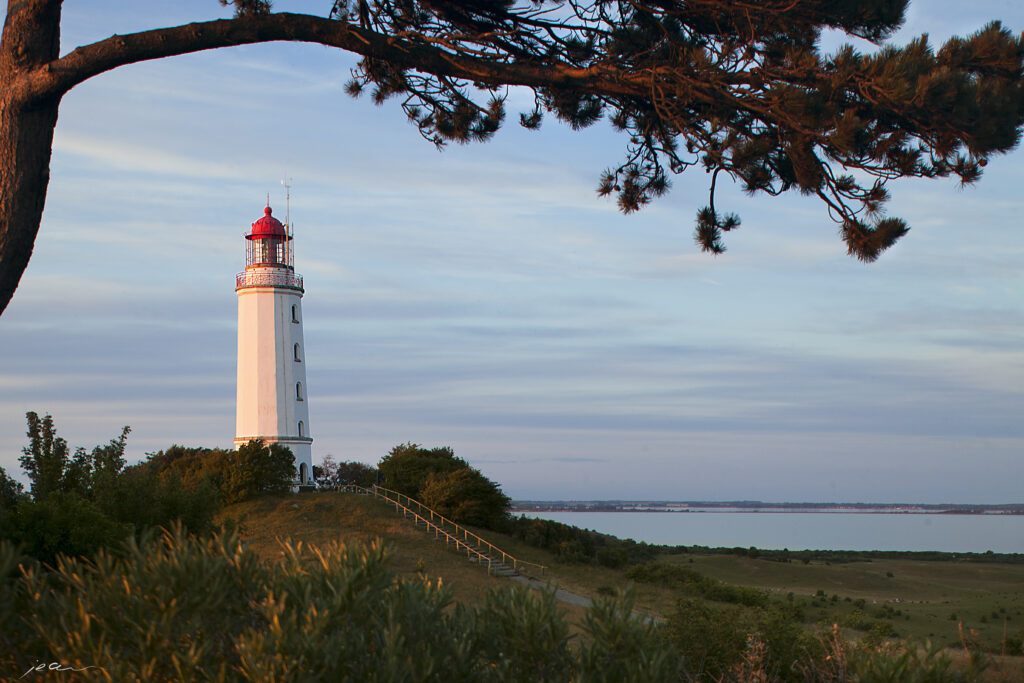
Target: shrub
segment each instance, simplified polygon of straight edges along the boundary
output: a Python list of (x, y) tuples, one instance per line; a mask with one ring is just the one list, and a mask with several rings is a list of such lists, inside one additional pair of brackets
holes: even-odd
[(596, 563), (613, 568), (620, 568), (633, 563), (648, 561), (656, 554), (657, 547), (592, 531), (553, 521), (521, 515), (506, 521), (505, 530), (527, 544), (556, 554), (561, 562)]
[(441, 475), (470, 467), (466, 461), (455, 456), (451, 447), (439, 447), (426, 449), (410, 442), (395, 447), (377, 464), (382, 480), (382, 485), (418, 500), (430, 475)]
[(551, 593), (538, 596), (524, 588), (491, 592), (481, 606), (451, 606), (451, 591), (424, 578), (397, 579), (387, 567), (387, 552), (378, 544), (350, 548), (338, 544), (308, 551), (300, 545), (285, 545), (282, 561), (271, 565), (244, 548), (235, 535), (225, 531), (206, 538), (189, 537), (180, 526), (159, 536), (151, 534), (129, 543), (120, 557), (101, 551), (93, 560), (63, 559), (51, 573), (17, 555), (10, 543), (0, 544), (0, 670), (20, 673), (39, 662), (57, 661), (72, 668), (95, 667), (99, 678), (115, 681), (467, 681), (678, 681), (678, 658), (653, 625), (633, 617), (631, 596), (597, 601), (582, 625), (587, 640), (577, 648), (569, 647), (569, 630)]
[(221, 494), (225, 503), (232, 503), (247, 500), (263, 494), (277, 494), (290, 492), (296, 475), (294, 456), (288, 447), (278, 443), (267, 444), (261, 439), (253, 439), (227, 455)]
[(510, 500), (501, 490), (500, 486), (456, 456), (450, 447), (424, 449), (411, 442), (394, 447), (379, 463), (378, 468), (384, 486), (418, 500), (456, 522), (481, 526), (492, 529), (499, 529), (506, 526)]
[(868, 683), (880, 682), (919, 683), (973, 683), (981, 680), (988, 661), (976, 651), (971, 651), (965, 663), (954, 665), (950, 656), (939, 647), (931, 644), (921, 647), (911, 644), (898, 645), (862, 643), (851, 646), (840, 634), (837, 626), (830, 635), (822, 639), (824, 655), (802, 663), (799, 669), (804, 680), (826, 683), (839, 683), (843, 681), (854, 681)]
[(428, 476), (420, 493), (421, 502), (458, 523), (475, 525), (493, 529), (501, 526), (506, 518), (510, 503), (509, 498), (501, 492), (500, 487), (473, 468), (467, 467), (444, 473), (432, 473)]
[(45, 500), (22, 501), (6, 520), (4, 536), (8, 539), (20, 544), (23, 552), (46, 563), (54, 563), (59, 555), (91, 555), (101, 548), (118, 544), (131, 532), (131, 526), (115, 521), (103, 514), (96, 504), (75, 493), (51, 492)]
[(370, 487), (377, 483), (378, 470), (361, 462), (353, 461), (336, 462), (332, 456), (328, 454), (324, 457), (320, 466), (314, 465), (313, 469), (316, 482), (322, 487), (334, 487), (351, 484), (366, 487)]
[(209, 530), (214, 516), (219, 508), (219, 492), (209, 480), (201, 479), (189, 488), (176, 472), (168, 472), (162, 476), (153, 468), (135, 466), (126, 468), (121, 475), (95, 494), (97, 507), (113, 521), (133, 525), (136, 530), (166, 526), (177, 520), (190, 532), (201, 532)]
[(0, 536), (21, 545), (23, 551), (47, 563), (53, 563), (59, 555), (91, 555), (100, 548), (116, 546), (130, 533), (179, 521), (190, 531), (207, 530), (219, 504), (217, 490), (203, 478), (187, 486), (176, 472), (165, 467), (173, 458), (153, 454), (145, 463), (125, 468), (124, 452), (130, 428), (125, 426), (118, 437), (89, 451), (78, 447), (71, 456), (66, 441), (58, 436), (52, 417), (27, 413), (29, 445), (24, 448), (19, 462), (32, 483), (30, 496), (22, 493), (21, 488), (0, 469)]
[(695, 570), (677, 565), (662, 563), (649, 563), (634, 566), (627, 570), (626, 577), (637, 582), (654, 583), (674, 588), (688, 595), (699, 596), (711, 600), (748, 606), (767, 606), (770, 601), (766, 593), (749, 587), (731, 585), (703, 575)]
[(742, 668), (751, 654), (755, 654), (763, 678), (738, 678), (734, 680), (794, 681), (802, 680), (797, 667), (802, 662), (819, 654), (822, 647), (802, 627), (793, 610), (782, 606), (747, 608), (735, 605), (717, 605), (690, 598), (681, 598), (668, 621), (668, 630), (673, 644), (682, 655), (690, 674), (700, 681), (733, 680), (729, 673)]

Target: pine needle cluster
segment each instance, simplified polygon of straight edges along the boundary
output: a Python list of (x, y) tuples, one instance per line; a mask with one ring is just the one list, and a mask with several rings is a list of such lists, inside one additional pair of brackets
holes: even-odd
[[(750, 194), (778, 195), (791, 191), (820, 198), (853, 257), (872, 262), (910, 229), (903, 219), (886, 216), (889, 180), (908, 177), (955, 177), (965, 184), (976, 182), (989, 157), (1016, 147), (1022, 125), (1024, 42), (996, 22), (965, 38), (954, 38), (936, 49), (925, 35), (900, 48), (883, 44), (903, 23), (908, 0), (591, 0), (587, 2), (487, 0), (351, 0), (335, 3), (333, 16), (407, 46), (428, 45), (445, 56), (481, 65), (473, 79), (436, 75), (436, 69), (399, 67), (386, 57), (366, 56), (354, 70), (348, 91), (355, 96), (369, 87), (377, 104), (396, 97), (423, 137), (437, 145), (488, 140), (504, 121), (508, 82), (487, 67), (510, 63), (534, 68), (545, 77), (533, 83), (534, 107), (518, 116), (522, 126), (537, 129), (548, 114), (579, 130), (605, 118), (626, 136), (625, 159), (602, 172), (597, 193), (615, 197), (622, 212), (636, 211), (670, 189), (670, 176), (696, 166), (710, 175), (709, 202), (697, 213), (695, 240), (704, 251), (722, 253), (725, 233), (740, 227), (739, 217), (715, 210), (715, 184), (722, 173)], [(829, 56), (819, 49), (820, 38), (827, 29), (879, 45), (866, 53), (847, 45)]]

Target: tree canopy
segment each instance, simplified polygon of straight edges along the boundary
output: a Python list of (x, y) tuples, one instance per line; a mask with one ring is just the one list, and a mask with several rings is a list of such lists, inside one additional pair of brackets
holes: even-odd
[[(250, 460), (237, 465), (264, 471), (238, 476), (225, 466), (228, 452), (173, 447), (138, 464), (126, 466), (124, 455), (130, 428), (125, 425), (120, 436), (90, 450), (78, 446), (71, 455), (67, 441), (58, 435), (52, 416), (26, 412), (28, 443), (18, 461), (31, 484), (29, 494), (0, 467), (0, 538), (20, 543), (23, 552), (50, 563), (60, 555), (90, 555), (102, 547), (114, 547), (131, 534), (175, 523), (194, 533), (208, 528), (219, 505), (218, 496), (226, 498), (228, 493), (222, 481), (226, 469), (232, 482), (254, 480), (265, 483), (261, 490), (269, 490), (265, 460), (251, 457), (253, 446), (249, 443)], [(205, 471), (188, 467), (190, 459), (204, 459)], [(219, 477), (211, 482), (211, 470)], [(290, 463), (291, 454), (284, 449)]]
[(517, 116), (520, 125), (535, 129), (548, 114), (577, 129), (605, 119), (624, 134), (626, 152), (599, 175), (598, 194), (616, 197), (621, 210), (632, 213), (669, 189), (671, 176), (696, 167), (708, 173), (708, 200), (697, 212), (694, 237), (701, 250), (724, 252), (724, 233), (739, 227), (740, 218), (715, 206), (717, 181), (728, 178), (752, 194), (778, 195), (791, 191), (819, 197), (852, 256), (871, 262), (909, 230), (905, 220), (885, 214), (889, 180), (904, 177), (954, 177), (967, 184), (977, 180), (988, 159), (1017, 145), (1022, 122), (1022, 39), (995, 22), (966, 38), (955, 38), (933, 48), (925, 35), (902, 47), (888, 46), (862, 53), (850, 45), (824, 55), (819, 46), (823, 31), (832, 30), (880, 45), (902, 25), (908, 0), (355, 0), (335, 0), (327, 17), (273, 12), (269, 0), (220, 0), (235, 9), (235, 17), (115, 36), (58, 55), (62, 0), (10, 2), (0, 47), (0, 229), (0, 310), (7, 305), (27, 264), (38, 229), (48, 181), (48, 165), (59, 101), (71, 88), (96, 75), (127, 64), (222, 47), (282, 40), (321, 43), (362, 56), (347, 89), (353, 96), (368, 91), (377, 104), (395, 98), (425, 139), (436, 145), (489, 139), (505, 121), (509, 86), (532, 88), (535, 105)]
[(450, 447), (423, 448), (417, 444), (409, 442), (395, 447), (377, 463), (383, 486), (395, 490), (419, 501), (457, 522), (498, 529), (506, 520), (510, 506), (510, 499), (501, 490), (500, 486), (469, 465), (466, 461), (456, 456)]

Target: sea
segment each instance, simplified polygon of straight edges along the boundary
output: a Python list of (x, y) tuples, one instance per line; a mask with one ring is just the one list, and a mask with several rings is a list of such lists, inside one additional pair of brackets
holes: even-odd
[(547, 519), (624, 538), (655, 544), (802, 550), (847, 550), (936, 551), (958, 553), (1024, 553), (1024, 515), (996, 514), (813, 512), (692, 511), (684, 512), (646, 511), (608, 512), (529, 511), (527, 516)]

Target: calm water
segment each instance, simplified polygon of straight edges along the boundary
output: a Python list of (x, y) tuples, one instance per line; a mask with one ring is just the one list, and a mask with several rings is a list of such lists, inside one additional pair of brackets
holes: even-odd
[(863, 513), (665, 512), (536, 512), (529, 515), (634, 540), (667, 545), (700, 545), (714, 547), (756, 547), (765, 549), (876, 550), (969, 552), (1024, 553), (1024, 515), (889, 514)]

